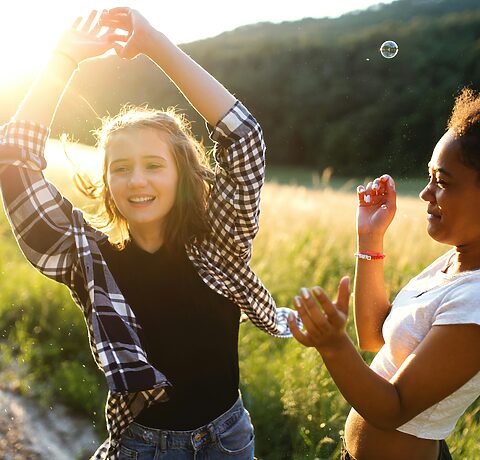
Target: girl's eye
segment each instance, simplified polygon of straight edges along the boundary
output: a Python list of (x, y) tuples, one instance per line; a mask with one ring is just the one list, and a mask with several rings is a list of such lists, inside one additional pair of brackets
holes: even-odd
[(125, 166), (115, 166), (117, 167), (113, 167), (111, 170), (112, 173), (124, 173), (128, 171), (128, 168)]
[(154, 170), (162, 168), (162, 165), (157, 163), (149, 163), (151, 164), (147, 164), (147, 169), (150, 170)]
[(428, 177), (428, 182), (431, 183), (432, 183), (441, 188), (445, 188), (447, 184), (444, 180), (436, 176), (434, 176), (431, 174), (429, 174)]
[(432, 177), (431, 175), (430, 180), (430, 181), (434, 183), (437, 186), (443, 189), (444, 188), (446, 187), (447, 183), (446, 181), (441, 178), (434, 176)]

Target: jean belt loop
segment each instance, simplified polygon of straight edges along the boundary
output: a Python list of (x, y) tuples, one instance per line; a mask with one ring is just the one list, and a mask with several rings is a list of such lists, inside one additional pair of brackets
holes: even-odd
[(207, 426), (207, 428), (210, 434), (210, 437), (213, 444), (217, 443), (217, 430), (215, 424), (211, 423), (210, 422)]
[(162, 453), (166, 452), (167, 450), (167, 436), (168, 436), (167, 432), (163, 431), (161, 431), (160, 436), (160, 449)]

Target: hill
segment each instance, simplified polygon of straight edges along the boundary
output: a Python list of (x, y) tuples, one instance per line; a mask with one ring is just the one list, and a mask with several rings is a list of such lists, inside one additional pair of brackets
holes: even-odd
[[(279, 24), (262, 23), (241, 27), (213, 38), (182, 45), (183, 49), (220, 80), (248, 106), (264, 127), (271, 164), (308, 166), (320, 170), (332, 166), (335, 175), (354, 176), (391, 172), (398, 176), (423, 174), (424, 167), (435, 143), (444, 130), (454, 97), (463, 86), (477, 87), (480, 75), (480, 9), (476, 0), (398, 0), (392, 3), (345, 15), (338, 18), (306, 19)], [(94, 143), (90, 131), (99, 125), (97, 117), (116, 112), (123, 103), (146, 104), (157, 107), (173, 105), (188, 112), (195, 121), (194, 130), (205, 139), (207, 134), (200, 119), (193, 114), (184, 99), (154, 64), (144, 57), (126, 63), (113, 56), (100, 62), (83, 63), (60, 109), (53, 132), (71, 131), (81, 142)], [(3, 104), (0, 117), (6, 119), (24, 91), (27, 82), (19, 82), (16, 88), (9, 90), (9, 104)], [(388, 39), (397, 41), (400, 51), (394, 59), (384, 59), (378, 51), (380, 44)]]

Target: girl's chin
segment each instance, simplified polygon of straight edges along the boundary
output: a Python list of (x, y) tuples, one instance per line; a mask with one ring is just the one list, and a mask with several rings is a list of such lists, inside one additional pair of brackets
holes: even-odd
[(436, 226), (432, 225), (428, 225), (427, 230), (427, 232), (432, 239), (439, 243), (453, 246), (455, 244), (443, 234), (442, 235), (441, 229)]

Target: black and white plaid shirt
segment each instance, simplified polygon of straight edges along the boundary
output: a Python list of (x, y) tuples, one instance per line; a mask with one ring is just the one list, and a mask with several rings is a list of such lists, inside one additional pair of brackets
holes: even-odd
[[(83, 311), (88, 327), (90, 346), (96, 363), (106, 376), (109, 390), (106, 408), (106, 418), (109, 437), (98, 449), (91, 459), (117, 459), (120, 436), (144, 407), (167, 398), (165, 390), (170, 384), (162, 373), (149, 364), (145, 351), (141, 347), (138, 332), (141, 327), (116, 284), (97, 246), (107, 238), (104, 234), (91, 227), (85, 220), (81, 211), (74, 208), (44, 176), (42, 171), (45, 167), (44, 150), (49, 131), (45, 126), (26, 121), (16, 121), (0, 127), (0, 165), (8, 165), (0, 178), (6, 211), (20, 248), (33, 266), (45, 275), (68, 286), (75, 301)], [(260, 193), (264, 180), (265, 147), (261, 128), (255, 119), (238, 100), (221, 121), (212, 129), (211, 138), (216, 142), (215, 155), (217, 162), (215, 183), (209, 199), (208, 212), (212, 232), (205, 241), (197, 245), (190, 244), (186, 246), (187, 253), (202, 279), (211, 289), (234, 301), (256, 326), (276, 337), (290, 337), (286, 319), (289, 309), (277, 308), (269, 293), (248, 265), (251, 254), (251, 243), (258, 230)]]

